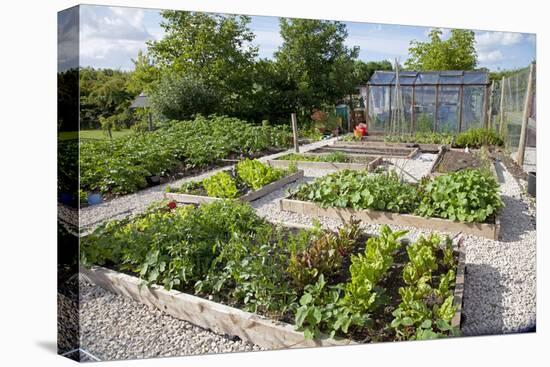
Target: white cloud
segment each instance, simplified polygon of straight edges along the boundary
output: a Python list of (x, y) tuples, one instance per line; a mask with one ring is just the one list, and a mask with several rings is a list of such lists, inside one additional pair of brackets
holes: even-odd
[(514, 45), (520, 43), (524, 39), (524, 35), (520, 33), (498, 32), (482, 32), (477, 34), (476, 35), (476, 43), (478, 48), (483, 49), (493, 48), (497, 47)]
[(80, 53), (82, 65), (91, 65), (95, 67), (112, 67), (125, 69), (132, 68), (131, 58), (135, 58), (140, 49), (145, 49), (145, 41), (159, 39), (162, 35), (161, 30), (155, 29), (152, 33), (144, 25), (145, 12), (141, 9), (133, 8), (109, 7), (82, 6), (80, 21)]
[(505, 58), (500, 50), (493, 50), (495, 51), (490, 51), (486, 52), (484, 51), (478, 52), (478, 58), (480, 62), (491, 64), (502, 60)]

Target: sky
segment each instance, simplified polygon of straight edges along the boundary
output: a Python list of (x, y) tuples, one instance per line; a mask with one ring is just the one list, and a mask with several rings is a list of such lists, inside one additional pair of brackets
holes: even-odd
[[(160, 24), (163, 18), (160, 14), (160, 10), (135, 8), (82, 5), (80, 9), (80, 65), (98, 68), (109, 68), (125, 70), (133, 70), (132, 59), (135, 59), (140, 49), (146, 51), (146, 41), (162, 39), (163, 30)], [(396, 58), (402, 63), (407, 59), (408, 49), (411, 40), (426, 41), (431, 28), (427, 27), (351, 22), (345, 22), (348, 31), (347, 46), (360, 46), (359, 58), (365, 62), (372, 61), (389, 60), (393, 62)], [(495, 71), (525, 67), (536, 58), (535, 34), (482, 31), (475, 31), (476, 47), (478, 58), (478, 67), (485, 67)], [(282, 43), (279, 33), (279, 22), (277, 17), (253, 16), (249, 26), (256, 36), (254, 42), (259, 48), (259, 58), (272, 58), (273, 54)], [(448, 37), (449, 29), (443, 29), (443, 38)]]

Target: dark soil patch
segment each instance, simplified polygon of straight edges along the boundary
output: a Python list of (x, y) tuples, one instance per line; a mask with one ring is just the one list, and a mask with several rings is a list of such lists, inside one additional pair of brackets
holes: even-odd
[(483, 161), (474, 153), (468, 153), (461, 151), (451, 150), (444, 152), (442, 157), (440, 163), (436, 166), (435, 171), (441, 173), (456, 172), (468, 168), (483, 168)]

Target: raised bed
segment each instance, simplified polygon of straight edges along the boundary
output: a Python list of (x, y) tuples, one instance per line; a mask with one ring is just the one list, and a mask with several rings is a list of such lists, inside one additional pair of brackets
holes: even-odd
[(495, 219), (495, 223), (469, 223), (437, 218), (429, 218), (408, 214), (402, 214), (383, 211), (371, 210), (367, 209), (359, 210), (348, 208), (323, 208), (312, 202), (284, 198), (280, 200), (280, 209), (304, 215), (337, 218), (344, 220), (348, 220), (353, 217), (368, 223), (398, 225), (415, 227), (425, 229), (442, 231), (447, 232), (458, 232), (469, 234), (494, 240), (498, 240), (500, 225), (500, 221), (497, 215)]
[[(481, 168), (483, 165), (481, 158), (473, 156), (480, 150), (471, 151), (467, 153), (462, 150), (464, 149), (458, 149), (450, 148), (446, 146), (442, 146), (439, 151), (437, 157), (430, 168), (430, 174), (435, 177), (448, 173), (455, 172), (468, 168)], [(444, 164), (445, 160), (449, 160), (455, 164), (455, 168), (448, 171), (439, 171), (441, 165)], [(490, 165), (490, 169), (494, 176), (498, 180), (498, 176), (493, 162)], [(456, 161), (462, 159), (466, 156), (469, 161), (465, 160), (466, 161), (461, 163)], [(474, 161), (474, 165), (470, 163)]]
[[(362, 158), (372, 159), (365, 163), (355, 163), (333, 162), (298, 161), (285, 160), (283, 159), (268, 160), (267, 163), (273, 167), (280, 168), (289, 168), (294, 162), (300, 170), (309, 168), (318, 169), (331, 169), (342, 170), (346, 169), (353, 170), (363, 170), (374, 171), (374, 169), (382, 163), (382, 156), (375, 157), (369, 156), (368, 157), (362, 156)], [(324, 155), (323, 153), (319, 154), (303, 154), (313, 156)]]
[(421, 152), (425, 152), (436, 153), (439, 149), (442, 144), (431, 144), (409, 143), (390, 143), (382, 141), (340, 141), (335, 141), (334, 146), (339, 147), (374, 147), (391, 149), (400, 148), (419, 148)]
[(414, 147), (416, 148), (377, 146), (356, 146), (334, 145), (330, 145), (313, 150), (312, 153), (322, 153), (341, 152), (352, 157), (360, 157), (366, 155), (378, 155), (384, 157), (400, 158), (409, 159), (414, 157), (421, 149)]
[[(281, 188), (290, 183), (302, 179), (305, 173), (301, 170), (298, 171), (282, 178), (267, 185), (258, 190), (248, 192), (237, 199), (246, 202), (250, 202), (264, 196)], [(201, 204), (221, 200), (221, 198), (198, 195), (175, 193), (165, 193), (165, 198), (181, 203), (196, 204)]]
[[(138, 302), (158, 309), (178, 319), (187, 321), (205, 329), (221, 334), (236, 336), (244, 340), (268, 349), (296, 348), (358, 344), (348, 339), (335, 339), (324, 337), (320, 339), (306, 340), (303, 333), (295, 330), (295, 326), (284, 322), (276, 321), (232, 307), (174, 290), (169, 291), (158, 285), (144, 286), (142, 280), (136, 277), (98, 266), (94, 266), (90, 268), (81, 267), (79, 271), (95, 284), (113, 293), (128, 297)], [(450, 325), (460, 329), (464, 284), (465, 254), (459, 240), (454, 248), (458, 251), (458, 261), (453, 303), (456, 309)]]

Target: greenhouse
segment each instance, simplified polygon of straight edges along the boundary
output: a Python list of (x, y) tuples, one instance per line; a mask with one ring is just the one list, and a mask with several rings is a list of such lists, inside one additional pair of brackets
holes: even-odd
[(481, 71), (434, 71), (427, 72), (405, 71), (376, 71), (365, 86), (360, 88), (363, 99), (368, 101), (365, 106), (369, 132), (374, 133), (399, 134), (430, 131), (454, 133), (466, 130), (470, 128), (484, 126), (487, 122), (489, 101), (489, 77), (487, 72)]

